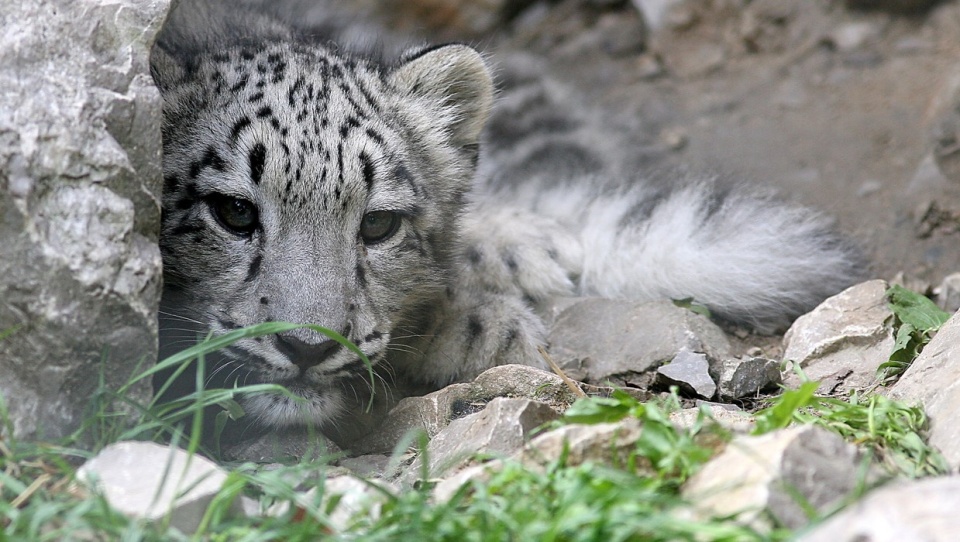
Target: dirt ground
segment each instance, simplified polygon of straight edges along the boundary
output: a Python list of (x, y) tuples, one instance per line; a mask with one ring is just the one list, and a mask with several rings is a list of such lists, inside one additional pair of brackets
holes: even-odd
[[(331, 20), (329, 10), (353, 17), (354, 34), (376, 35), (389, 54), (391, 29), (404, 40), (465, 41), (491, 53), (493, 61), (521, 50), (544, 57), (556, 76), (574, 84), (589, 98), (623, 118), (639, 119), (662, 162), (740, 175), (836, 216), (839, 227), (861, 243), (873, 264), (867, 276), (890, 278), (900, 272), (936, 286), (945, 275), (960, 270), (960, 250), (955, 249), (960, 229), (960, 8), (959, 2), (820, 0), (426, 0), (355, 0), (319, 8), (318, 0), (286, 0), (299, 8), (298, 20)], [(637, 7), (671, 5), (658, 20), (647, 23)], [(930, 8), (905, 14), (885, 7), (934, 3)], [(848, 4), (872, 5), (875, 9), (852, 9)]]

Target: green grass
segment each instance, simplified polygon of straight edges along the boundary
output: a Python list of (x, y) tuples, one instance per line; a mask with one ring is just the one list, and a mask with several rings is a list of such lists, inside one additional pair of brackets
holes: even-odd
[[(703, 412), (691, 429), (675, 429), (668, 414), (680, 406), (676, 397), (645, 404), (620, 391), (607, 398), (586, 398), (574, 404), (559, 423), (589, 424), (638, 418), (644, 427), (633, 455), (623, 464), (588, 463), (570, 466), (562, 456), (538, 472), (508, 461), (485, 479), (468, 482), (443, 503), (433, 498), (428, 483), (395, 494), (382, 493), (379, 515), (364, 510), (346, 520), (333, 518), (341, 501), (323, 491), (328, 465), (322, 460), (265, 469), (253, 464), (229, 465), (229, 479), (207, 512), (198, 534), (187, 536), (164, 525), (131, 520), (111, 509), (104, 500), (75, 481), (75, 468), (93, 454), (79, 446), (93, 442), (95, 449), (114, 441), (127, 439), (172, 441), (191, 451), (200, 450), (199, 430), (202, 410), (210, 406), (221, 410), (220, 420), (240, 415), (237, 394), (255, 392), (284, 393), (276, 385), (224, 390), (201, 390), (173, 403), (137, 405), (123, 396), (131, 387), (161, 369), (178, 369), (241, 337), (274, 332), (293, 326), (270, 324), (215, 338), (144, 371), (119, 391), (102, 390), (95, 396), (89, 421), (74, 436), (57, 443), (29, 443), (6, 437), (0, 441), (0, 540), (129, 540), (294, 541), (298, 540), (467, 541), (772, 541), (789, 539), (791, 532), (781, 529), (761, 533), (723, 518), (690, 520), (678, 489), (731, 438)], [(878, 396), (845, 401), (814, 397), (815, 384), (811, 383), (778, 396), (756, 416), (758, 434), (799, 423), (820, 425), (872, 450), (888, 470), (910, 476), (926, 476), (945, 472), (944, 460), (924, 443), (925, 418), (922, 411)], [(242, 496), (286, 509), (271, 516), (248, 518), (230, 514), (232, 504)], [(304, 488), (318, 488), (312, 497), (304, 494)], [(130, 411), (136, 412), (136, 422), (130, 424)]]
[(942, 455), (926, 443), (927, 417), (921, 408), (904, 404), (879, 395), (864, 397), (853, 395), (846, 400), (818, 397), (814, 393), (819, 385), (815, 382), (806, 382), (797, 389), (786, 391), (757, 413), (755, 434), (761, 434), (796, 424), (818, 425), (838, 434), (849, 441), (866, 447), (874, 453), (880, 464), (891, 474), (913, 478), (945, 474), (950, 469)]
[(888, 361), (880, 365), (877, 372), (880, 381), (886, 385), (892, 384), (904, 373), (943, 324), (950, 318), (951, 314), (944, 311), (927, 297), (894, 284), (886, 293), (889, 307), (893, 313), (893, 325), (895, 340), (894, 350)]

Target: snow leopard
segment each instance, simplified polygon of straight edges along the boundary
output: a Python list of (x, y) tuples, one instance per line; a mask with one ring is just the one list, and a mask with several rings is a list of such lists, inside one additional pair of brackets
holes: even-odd
[[(558, 296), (601, 296), (634, 300), (693, 298), (720, 318), (767, 332), (776, 330), (856, 280), (861, 266), (856, 248), (819, 213), (777, 200), (751, 186), (717, 176), (646, 171), (610, 156), (604, 127), (573, 108), (553, 103), (534, 75), (512, 83), (512, 91), (497, 98), (491, 60), (465, 44), (415, 46), (387, 63), (305, 36), (279, 22), (238, 8), (217, 17), (171, 15), (151, 55), (151, 72), (163, 97), (163, 198), (160, 242), (165, 280), (160, 312), (162, 349), (169, 353), (208, 333), (219, 334), (270, 321), (323, 325), (349, 339), (375, 365), (437, 387), (467, 379), (492, 366), (513, 363), (541, 366), (547, 331), (537, 303)], [(217, 371), (238, 383), (279, 383), (291, 394), (264, 393), (245, 397), (243, 407), (261, 424), (270, 427), (327, 423), (341, 415), (355, 380), (368, 372), (359, 355), (324, 335), (306, 328), (241, 340), (220, 352)]]

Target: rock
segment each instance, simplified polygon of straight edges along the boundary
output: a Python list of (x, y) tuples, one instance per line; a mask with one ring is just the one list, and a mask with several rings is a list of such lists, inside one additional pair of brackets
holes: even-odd
[(723, 428), (736, 433), (745, 434), (753, 430), (755, 426), (755, 420), (752, 415), (739, 409), (733, 405), (701, 402), (697, 408), (688, 408), (673, 412), (669, 416), (670, 421), (678, 428), (689, 429), (697, 424), (701, 415), (701, 410), (705, 409), (712, 419)]
[(296, 510), (292, 515), (295, 517), (304, 511), (322, 510), (325, 515), (325, 525), (335, 532), (347, 531), (354, 523), (356, 518), (361, 518), (365, 521), (376, 521), (380, 516), (382, 505), (399, 494), (399, 488), (393, 484), (381, 481), (365, 480), (349, 475), (334, 475), (323, 480), (318, 486), (305, 491), (297, 491), (291, 500), (282, 500), (261, 511), (261, 505), (249, 506), (248, 515), (266, 516), (276, 518), (291, 515), (290, 509), (291, 501)]
[[(515, 456), (525, 467), (542, 470), (562, 456), (566, 466), (574, 466), (589, 462), (613, 466), (625, 466), (636, 451), (636, 444), (642, 433), (642, 424), (636, 418), (627, 418), (616, 423), (580, 424), (569, 424), (537, 436)], [(636, 457), (636, 468), (644, 468), (642, 458)]]
[(929, 443), (941, 451), (952, 469), (956, 471), (960, 465), (960, 420), (957, 416), (960, 412), (960, 316), (954, 315), (940, 329), (890, 391), (890, 397), (912, 404), (921, 403), (930, 420)]
[[(390, 500), (394, 496), (399, 495), (399, 488), (391, 484), (359, 479), (353, 476), (338, 476), (324, 480), (323, 486), (323, 498), (322, 509), (329, 507), (333, 499), (337, 499), (337, 505), (327, 517), (330, 527), (336, 531), (346, 531), (352, 524), (355, 517), (361, 517), (366, 521), (374, 522), (379, 518), (382, 505)], [(306, 507), (312, 510), (316, 501), (313, 496), (317, 489), (312, 489), (304, 495)]]
[(682, 3), (683, 0), (631, 0), (634, 6), (642, 14), (647, 25), (652, 31), (661, 28), (664, 24), (671, 9), (675, 6)]
[(858, 50), (870, 41), (878, 38), (880, 34), (880, 30), (875, 23), (867, 21), (857, 21), (843, 24), (834, 29), (828, 36), (828, 40), (838, 51), (843, 53)]
[(721, 399), (730, 400), (757, 396), (760, 392), (775, 388), (782, 380), (780, 365), (777, 361), (760, 357), (749, 357), (745, 359), (728, 359), (721, 361), (718, 379), (718, 392)]
[(380, 454), (368, 454), (362, 456), (343, 458), (338, 461), (338, 466), (345, 468), (357, 476), (368, 478), (380, 478), (384, 479), (393, 477), (396, 473), (392, 471), (392, 457)]
[(532, 0), (388, 0), (379, 2), (367, 2), (362, 5), (383, 19), (396, 29), (416, 34), (427, 30), (430, 35), (440, 39), (475, 39), (487, 36), (505, 24), (511, 17), (525, 8)]
[(331, 457), (342, 452), (338, 446), (325, 438), (315, 430), (301, 427), (291, 427), (271, 430), (258, 435), (251, 439), (247, 439), (234, 443), (221, 443), (222, 449), (222, 457), (225, 461), (264, 463), (270, 463), (296, 461), (303, 459), (315, 460), (322, 457)]
[(953, 273), (944, 278), (940, 285), (934, 290), (935, 300), (938, 305), (944, 310), (951, 313), (960, 310), (960, 273)]
[(815, 528), (796, 539), (800, 542), (950, 542), (955, 540), (960, 529), (960, 517), (956, 512), (960, 505), (960, 477), (950, 476), (893, 483), (873, 491), (860, 501), (843, 510)]
[(709, 373), (709, 362), (704, 354), (681, 350), (670, 363), (657, 368), (656, 384), (666, 387), (677, 385), (685, 393), (695, 395), (707, 399), (712, 398), (716, 392), (717, 387)]
[(615, 375), (641, 374), (673, 358), (682, 350), (701, 352), (714, 359), (729, 357), (730, 343), (722, 331), (705, 317), (675, 305), (670, 300), (641, 303), (595, 298), (582, 301), (566, 309), (558, 318), (549, 335), (550, 353), (561, 368), (572, 378), (600, 384)]
[(922, 11), (928, 9), (937, 4), (941, 0), (846, 0), (846, 4), (849, 8), (858, 9), (862, 9), (883, 10), (898, 13), (909, 13)]
[[(559, 414), (548, 405), (527, 399), (495, 398), (481, 411), (453, 421), (431, 440), (423, 456), (428, 462), (430, 476), (437, 476), (459, 468), (479, 454), (483, 455), (508, 456), (524, 445), (532, 430), (547, 422), (558, 418)], [(419, 458), (407, 469), (411, 477), (421, 476), (422, 462)]]
[[(508, 461), (518, 461), (527, 469), (542, 472), (560, 457), (564, 457), (564, 465), (573, 467), (589, 461), (610, 466), (623, 467), (633, 460), (636, 469), (649, 469), (651, 476), (653, 472), (649, 464), (645, 464), (642, 458), (636, 457), (636, 444), (641, 435), (642, 425), (637, 419), (629, 418), (616, 423), (580, 424), (566, 425), (537, 436), (511, 457)], [(504, 468), (504, 460), (495, 460), (490, 462), (469, 467), (439, 482), (433, 492), (434, 498), (441, 503), (449, 500), (466, 482), (488, 480), (492, 474)]]
[[(161, 264), (156, 242), (159, 230), (161, 104), (148, 72), (148, 51), (168, 8), (167, 0), (28, 0), (4, 3), (0, 59), (0, 175), (0, 239), (0, 294), (4, 307), (0, 314), (0, 333), (12, 333), (0, 341), (0, 392), (9, 410), (12, 433), (22, 438), (56, 438), (72, 433), (81, 423), (103, 376), (107, 389), (115, 390), (129, 381), (136, 368), (142, 370), (155, 361)], [(144, 379), (125, 392), (128, 399), (144, 404), (150, 400), (150, 382)]]
[(791, 529), (796, 529), (806, 525), (809, 519), (803, 503), (818, 512), (824, 513), (841, 502), (862, 483), (862, 457), (858, 450), (833, 433), (815, 426), (803, 426), (785, 429), (761, 436), (743, 436), (735, 438), (722, 453), (710, 461), (683, 486), (682, 495), (694, 505), (694, 514), (704, 517), (731, 516), (764, 532), (772, 528), (763, 512), (768, 511), (776, 521)]
[(960, 182), (960, 66), (954, 65), (942, 80), (939, 91), (934, 95), (929, 106), (934, 123), (931, 130), (932, 150), (932, 158), (939, 172), (953, 183)]
[[(79, 480), (101, 492), (111, 507), (133, 518), (151, 521), (169, 520), (170, 525), (187, 534), (193, 533), (199, 525), (209, 505), (227, 478), (227, 474), (208, 459), (182, 450), (147, 442), (122, 441), (108, 446), (78, 469), (77, 476)], [(239, 514), (239, 501), (233, 511)]]
[(429, 438), (435, 436), (453, 420), (482, 410), (491, 399), (498, 397), (511, 397), (528, 398), (550, 405), (559, 413), (577, 398), (558, 376), (532, 367), (520, 365), (505, 365), (492, 368), (479, 375), (472, 383), (454, 384), (436, 392), (419, 397), (404, 398), (387, 415), (378, 429), (360, 440), (345, 444), (354, 454), (391, 453), (396, 445), (407, 436), (422, 430)]
[[(873, 280), (853, 286), (826, 300), (810, 313), (797, 319), (785, 335), (783, 360), (799, 364), (810, 380), (821, 381), (821, 392), (841, 392), (869, 387), (876, 382), (876, 369), (892, 354), (894, 341), (889, 321), (891, 314), (886, 297), (887, 283), (881, 280)], [(799, 383), (798, 376), (789, 372), (785, 379), (787, 386), (794, 387)]]

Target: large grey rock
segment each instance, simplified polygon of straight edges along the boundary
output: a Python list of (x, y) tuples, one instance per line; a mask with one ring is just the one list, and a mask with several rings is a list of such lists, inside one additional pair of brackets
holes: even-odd
[(379, 428), (363, 438), (346, 445), (354, 454), (391, 453), (398, 442), (415, 432), (422, 431), (429, 437), (433, 437), (441, 431), (453, 420), (481, 411), (489, 401), (497, 397), (529, 398), (550, 405), (558, 412), (562, 411), (577, 398), (558, 376), (532, 367), (520, 365), (505, 365), (492, 368), (482, 373), (471, 383), (454, 384), (433, 393), (418, 397), (409, 397), (402, 400), (387, 414)]
[[(628, 418), (615, 423), (581, 424), (565, 425), (537, 436), (524, 446), (506, 461), (517, 461), (526, 468), (534, 471), (543, 472), (560, 457), (564, 457), (564, 466), (574, 466), (589, 462), (619, 467), (632, 463), (635, 469), (645, 470), (653, 476), (652, 466), (642, 458), (636, 456), (636, 446), (642, 432), (642, 424), (636, 418)], [(439, 482), (433, 492), (434, 498), (441, 502), (447, 501), (465, 484), (471, 481), (484, 481), (504, 468), (505, 460), (497, 459), (486, 463), (468, 467)]]
[[(169, 518), (169, 524), (187, 534), (195, 532), (207, 509), (227, 478), (227, 474), (208, 459), (178, 449), (147, 442), (124, 441), (110, 445), (82, 466), (77, 473), (78, 479), (102, 494), (113, 508), (133, 518), (157, 521)], [(235, 508), (230, 511), (238, 514), (239, 509)]]
[(336, 475), (324, 479), (319, 487), (315, 486), (305, 491), (297, 491), (290, 500), (281, 500), (261, 511), (262, 505), (251, 506), (248, 515), (278, 518), (298, 514), (290, 512), (291, 505), (300, 510), (313, 510), (318, 508), (325, 512), (325, 526), (330, 530), (330, 534), (339, 534), (350, 529), (358, 519), (362, 521), (374, 522), (380, 517), (382, 505), (399, 495), (399, 488), (389, 482), (360, 479), (350, 475)]
[[(162, 268), (156, 242), (159, 226), (161, 105), (148, 73), (148, 51), (167, 10), (167, 0), (4, 0), (0, 9), (0, 211), (4, 220), (0, 223), (0, 333), (14, 331), (0, 342), (0, 391), (10, 412), (13, 432), (22, 437), (59, 437), (76, 429), (102, 374), (108, 388), (117, 389), (137, 367), (145, 369), (156, 359), (156, 313)], [(132, 400), (148, 400), (150, 383), (143, 381), (127, 393)]]
[[(826, 300), (811, 312), (797, 319), (785, 335), (783, 359), (799, 364), (809, 379), (828, 384), (829, 389), (821, 389), (822, 392), (844, 392), (850, 390), (867, 388), (876, 382), (876, 370), (893, 352), (894, 340), (889, 320), (892, 315), (885, 293), (889, 286), (882, 280), (873, 280), (853, 286)], [(792, 388), (798, 384), (796, 376), (789, 372), (785, 382)]]
[(960, 506), (960, 477), (950, 476), (896, 483), (877, 489), (855, 504), (845, 509), (811, 531), (799, 537), (797, 542), (954, 542), (960, 532), (960, 516), (956, 513)]
[[(614, 423), (580, 424), (566, 425), (538, 436), (516, 454), (515, 458), (529, 468), (542, 470), (562, 456), (566, 466), (574, 466), (589, 462), (622, 467), (628, 464), (636, 450), (636, 445), (642, 433), (642, 425), (639, 420), (629, 417)], [(650, 469), (641, 457), (634, 457), (637, 469)]]
[[(558, 413), (547, 405), (527, 399), (511, 398), (495, 398), (481, 411), (453, 421), (431, 440), (424, 455), (429, 465), (428, 471), (431, 476), (441, 475), (463, 466), (479, 454), (506, 457), (522, 447), (533, 430), (545, 423), (559, 417)], [(409, 473), (414, 477), (421, 475), (422, 464), (419, 458), (410, 466)]]
[(550, 351), (556, 362), (572, 378), (593, 383), (602, 383), (611, 376), (643, 373), (673, 358), (682, 350), (705, 353), (710, 359), (721, 359), (730, 356), (730, 343), (722, 331), (705, 317), (675, 305), (670, 300), (641, 303), (595, 298), (582, 301), (571, 306), (560, 314), (549, 335)]
[(221, 455), (223, 460), (236, 462), (273, 463), (305, 460), (316, 460), (320, 458), (331, 458), (341, 453), (339, 447), (316, 430), (297, 426), (275, 429), (257, 435), (253, 438), (236, 442), (221, 442)]
[(891, 397), (913, 404), (921, 404), (930, 418), (929, 443), (940, 450), (954, 471), (960, 468), (960, 316), (954, 315), (939, 331), (890, 391)]
[(862, 457), (857, 449), (835, 434), (815, 426), (801, 426), (782, 430), (762, 436), (743, 436), (735, 438), (720, 455), (711, 460), (685, 484), (682, 493), (692, 503), (697, 514), (706, 517), (731, 516), (762, 530), (771, 528), (764, 513), (768, 512), (780, 523), (795, 530), (809, 522), (805, 506), (822, 513), (839, 503), (861, 483)]
[(697, 407), (683, 409), (670, 413), (669, 418), (673, 425), (681, 429), (690, 429), (703, 423), (701, 419), (701, 409), (705, 410), (710, 419), (725, 430), (740, 434), (746, 434), (752, 431), (756, 425), (754, 416), (741, 410), (734, 405), (702, 402)]

